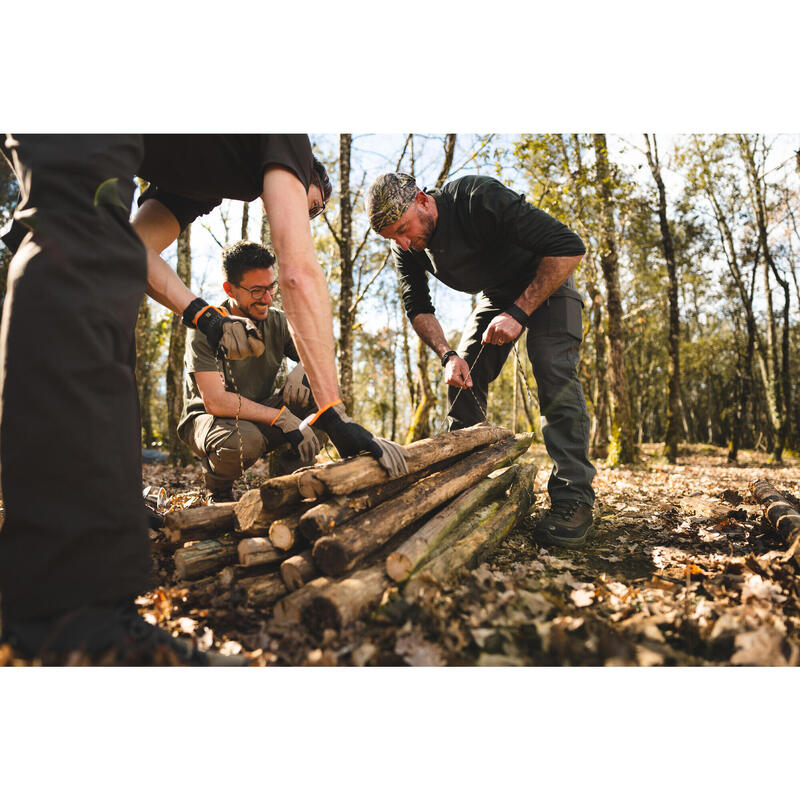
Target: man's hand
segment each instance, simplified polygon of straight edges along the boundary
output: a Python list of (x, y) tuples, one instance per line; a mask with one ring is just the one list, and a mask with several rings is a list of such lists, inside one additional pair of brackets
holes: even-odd
[(244, 317), (230, 316), (225, 308), (212, 306), (197, 297), (183, 312), (182, 319), (187, 326), (199, 329), (207, 338), (210, 346), (215, 355), (233, 360), (239, 360), (252, 356), (258, 357), (264, 353), (265, 345), (258, 331), (252, 321)]
[(468, 365), (466, 361), (455, 354), (449, 358), (445, 367), (444, 378), (446, 384), (460, 388), (470, 388), (473, 384)]
[(399, 444), (376, 437), (349, 417), (342, 402), (338, 401), (311, 419), (311, 423), (327, 433), (340, 455), (344, 458), (355, 455), (362, 451), (366, 451), (375, 457), (392, 479), (408, 472), (403, 449)]
[(289, 374), (283, 388), (283, 400), (286, 404), (302, 408), (311, 405), (313, 398), (306, 374), (302, 364), (298, 363), (297, 365)]
[(305, 464), (311, 464), (320, 450), (320, 444), (314, 432), (307, 426), (302, 424), (301, 420), (283, 406), (277, 416), (270, 425), (281, 432)]
[(523, 326), (509, 315), (505, 312), (501, 312), (491, 320), (482, 337), (482, 343), (487, 344), (502, 345), (513, 341), (519, 337), (523, 331)]

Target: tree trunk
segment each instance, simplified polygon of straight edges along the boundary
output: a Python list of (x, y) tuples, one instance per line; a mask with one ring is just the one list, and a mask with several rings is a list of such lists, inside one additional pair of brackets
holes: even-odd
[(603, 225), (600, 246), (600, 259), (606, 287), (608, 318), (608, 330), (610, 387), (613, 400), (612, 419), (612, 433), (613, 445), (609, 453), (609, 464), (614, 465), (634, 462), (636, 458), (635, 435), (629, 400), (624, 359), (624, 337), (622, 308), (619, 281), (613, 197), (605, 134), (594, 134), (597, 176), (603, 209)]
[[(360, 456), (320, 466), (295, 474), (300, 494), (309, 499), (317, 499), (330, 494), (349, 495), (374, 486), (388, 483), (387, 473), (372, 456)], [(476, 448), (510, 439), (512, 435), (508, 429), (483, 425), (475, 426), (442, 434), (438, 437), (417, 442), (404, 448), (404, 452), (409, 474), (413, 474), (454, 456), (466, 453)]]
[(506, 469), (502, 474), (493, 478), (487, 477), (474, 487), (468, 490), (454, 500), (385, 558), (385, 567), (387, 575), (396, 582), (404, 581), (426, 561), (431, 559), (448, 539), (478, 507), (485, 505), (501, 494), (512, 484), (520, 465), (514, 464)]
[[(183, 402), (183, 375), (186, 328), (179, 316), (173, 314), (170, 323), (170, 333), (166, 374), (166, 391), (167, 425), (165, 435), (172, 465), (183, 465), (190, 463), (192, 455), (187, 446), (178, 438), (177, 429), (181, 414)], [(179, 236), (177, 242), (177, 260), (176, 273), (186, 286), (191, 286), (191, 224)]]
[(151, 409), (151, 402), (153, 390), (153, 363), (155, 352), (153, 326), (150, 307), (147, 295), (142, 300), (138, 313), (135, 334), (136, 360), (135, 372), (139, 402), (143, 442), (146, 447), (151, 447), (154, 440), (154, 430)]
[(339, 252), (340, 277), (338, 354), (339, 362), (339, 380), (342, 398), (346, 408), (352, 411), (353, 407), (353, 331), (355, 320), (353, 305), (354, 290), (353, 265), (352, 204), (350, 189), (350, 166), (352, 134), (340, 134), (339, 170), (340, 174), (339, 189), (340, 225), (337, 241)]
[(661, 175), (655, 134), (653, 134), (652, 149), (648, 135), (645, 134), (647, 149), (647, 159), (658, 190), (658, 208), (662, 245), (668, 273), (669, 326), (668, 331), (669, 367), (667, 385), (668, 392), (667, 403), (667, 418), (665, 438), (665, 448), (668, 461), (672, 464), (677, 462), (679, 432), (680, 360), (680, 330), (678, 298), (678, 281), (673, 239), (667, 216), (665, 187)]
[(478, 451), (465, 458), (447, 469), (419, 481), (398, 497), (387, 501), (371, 511), (359, 516), (348, 525), (342, 526), (334, 536), (325, 536), (316, 541), (312, 550), (315, 564), (326, 575), (341, 575), (351, 570), (405, 527), (482, 479), (491, 472), (515, 460), (531, 445), (532, 436), (527, 434)]
[(248, 240), (249, 212), (249, 202), (244, 201), (243, 204), (242, 218), (241, 229), (241, 240)]

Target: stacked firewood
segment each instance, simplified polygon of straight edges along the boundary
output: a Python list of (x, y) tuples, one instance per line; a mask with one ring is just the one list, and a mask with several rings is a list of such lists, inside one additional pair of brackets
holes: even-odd
[(410, 597), (422, 581), (441, 581), (462, 566), (473, 566), (507, 534), (533, 501), (533, 484), (536, 468), (515, 463), (532, 443), (532, 434), (514, 435), (506, 429), (483, 424), (413, 443), (404, 449), (410, 474), (390, 481), (382, 467), (371, 456), (360, 456), (304, 469), (266, 481), (260, 488), (248, 491), (236, 502), (174, 511), (165, 517), (165, 536), (175, 548), (174, 561), (178, 579), (212, 581), (219, 594), (235, 590), (251, 606), (270, 607), (275, 624), (300, 622), (315, 630), (343, 627), (371, 609), (390, 586), (400, 584)]

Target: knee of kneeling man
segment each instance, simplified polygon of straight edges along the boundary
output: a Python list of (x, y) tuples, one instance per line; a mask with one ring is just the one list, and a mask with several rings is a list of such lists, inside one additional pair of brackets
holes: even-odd
[(213, 452), (209, 454), (209, 461), (214, 465), (238, 465), (243, 460), (248, 467), (262, 456), (265, 448), (263, 436), (255, 426), (240, 424), (241, 442), (240, 437), (235, 430), (223, 441), (216, 446)]

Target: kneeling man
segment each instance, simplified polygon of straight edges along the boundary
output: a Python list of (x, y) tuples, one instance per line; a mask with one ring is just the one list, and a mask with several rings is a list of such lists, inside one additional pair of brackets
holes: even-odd
[(283, 459), (280, 469), (285, 472), (313, 462), (320, 448), (318, 439), (309, 427), (301, 426), (301, 420), (316, 409), (302, 366), (298, 363), (281, 389), (275, 391), (275, 381), (284, 358), (300, 362), (284, 313), (271, 307), (279, 289), (274, 270), (275, 258), (266, 247), (254, 242), (240, 241), (223, 250), (222, 267), (225, 278), (223, 288), (228, 297), (222, 305), (231, 315), (249, 318), (256, 326), (265, 344), (262, 356), (235, 361), (216, 358), (206, 336), (196, 328), (188, 331), (185, 355), (184, 405), (177, 433), (201, 462), (210, 502), (233, 501), (232, 485), (242, 472), (269, 451), (288, 443), (295, 458)]

